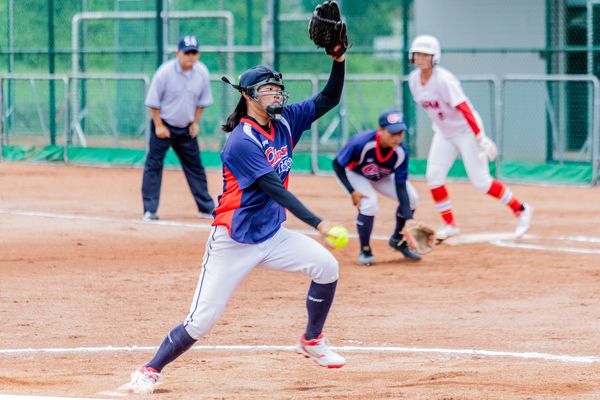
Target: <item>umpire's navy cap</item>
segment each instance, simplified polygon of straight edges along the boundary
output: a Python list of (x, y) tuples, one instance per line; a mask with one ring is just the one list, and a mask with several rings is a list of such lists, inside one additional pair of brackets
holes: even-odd
[(190, 51), (192, 50), (199, 51), (199, 46), (197, 38), (193, 35), (186, 35), (181, 38), (178, 44), (178, 50), (184, 52)]
[(395, 134), (406, 131), (407, 127), (405, 123), (403, 114), (401, 111), (394, 109), (390, 110), (387, 110), (382, 113), (379, 118), (379, 126), (382, 128), (386, 128), (390, 133)]
[(247, 70), (240, 75), (239, 86), (240, 88), (245, 89), (251, 87), (258, 89), (258, 87), (268, 84), (275, 84), (284, 88), (282, 74), (271, 67), (266, 65), (258, 65)]

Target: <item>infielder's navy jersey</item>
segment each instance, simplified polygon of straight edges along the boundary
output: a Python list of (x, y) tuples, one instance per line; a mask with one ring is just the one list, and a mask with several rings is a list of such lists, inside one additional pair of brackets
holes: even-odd
[(379, 132), (375, 130), (370, 130), (355, 135), (338, 154), (336, 158), (337, 162), (342, 166), (372, 181), (377, 181), (395, 173), (395, 181), (401, 183), (406, 182), (408, 175), (408, 151), (403, 141), (394, 151), (390, 151), (383, 157), (379, 142), (380, 141)]
[(228, 228), (230, 237), (237, 242), (251, 244), (261, 243), (274, 235), (286, 219), (285, 209), (255, 185), (256, 179), (272, 171), (277, 173), (287, 189), (289, 174), (292, 164), (292, 151), (304, 131), (308, 130), (315, 118), (315, 102), (311, 99), (305, 101), (285, 106), (280, 121), (271, 120), (271, 131), (266, 133), (256, 122), (248, 118), (242, 118), (229, 137), (221, 154), (223, 166), (223, 193), (219, 198), (219, 204), (215, 211), (213, 226), (224, 225)]

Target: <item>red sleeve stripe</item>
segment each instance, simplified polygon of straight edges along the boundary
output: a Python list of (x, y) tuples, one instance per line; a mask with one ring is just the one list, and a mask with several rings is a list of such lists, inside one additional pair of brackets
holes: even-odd
[(465, 101), (456, 106), (457, 111), (458, 110), (463, 114), (472, 130), (476, 136), (480, 133), (480, 128), (477, 124), (476, 120), (471, 109), (466, 101)]

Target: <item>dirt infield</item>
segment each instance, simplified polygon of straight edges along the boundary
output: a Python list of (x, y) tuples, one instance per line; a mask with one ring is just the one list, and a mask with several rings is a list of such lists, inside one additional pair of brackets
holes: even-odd
[[(154, 399), (600, 399), (600, 188), (511, 186), (516, 195), (535, 206), (534, 225), (528, 236), (517, 244), (501, 235), (512, 230), (516, 221), (505, 207), (465, 183), (449, 183), (458, 222), (470, 243), (440, 245), (419, 264), (407, 263), (382, 240), (375, 240), (376, 266), (366, 268), (356, 265), (357, 243), (353, 238), (347, 248), (334, 252), (342, 266), (338, 292), (326, 329), (334, 345), (343, 348), (349, 364), (339, 370), (326, 370), (294, 354), (290, 347), (305, 328), (304, 300), (309, 281), (302, 276), (255, 269), (235, 293), (219, 325), (198, 344), (209, 348), (191, 350), (165, 369)], [(0, 394), (111, 398), (122, 397), (114, 390), (128, 381), (129, 372), (150, 358), (166, 332), (185, 318), (196, 283), (207, 234), (207, 221), (195, 218), (193, 201), (181, 171), (165, 171), (160, 210), (161, 224), (141, 222), (141, 170), (0, 163)], [(293, 176), (289, 188), (320, 216), (346, 224), (354, 232), (354, 212), (350, 201), (332, 177)], [(423, 181), (414, 183), (421, 197), (417, 218), (437, 226), (439, 220)], [(394, 205), (383, 199), (374, 232), (383, 239), (391, 233)], [(220, 194), (221, 180), (218, 173), (208, 174), (212, 195)], [(306, 230), (293, 216), (286, 226)], [(476, 239), (489, 233), (490, 243)]]

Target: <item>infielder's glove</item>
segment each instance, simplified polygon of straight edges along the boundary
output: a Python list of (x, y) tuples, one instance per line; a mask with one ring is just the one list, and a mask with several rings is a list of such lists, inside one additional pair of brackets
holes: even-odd
[(341, 19), (340, 7), (336, 1), (325, 1), (322, 5), (317, 5), (309, 23), (308, 29), (310, 39), (319, 47), (324, 48), (327, 54), (334, 57), (338, 57), (344, 54), (350, 46), (347, 35), (347, 29), (346, 25)]
[(417, 223), (410, 226), (405, 230), (405, 238), (409, 246), (415, 251), (421, 254), (426, 254), (432, 251), (435, 241), (435, 233), (433, 229), (426, 225), (422, 223)]

